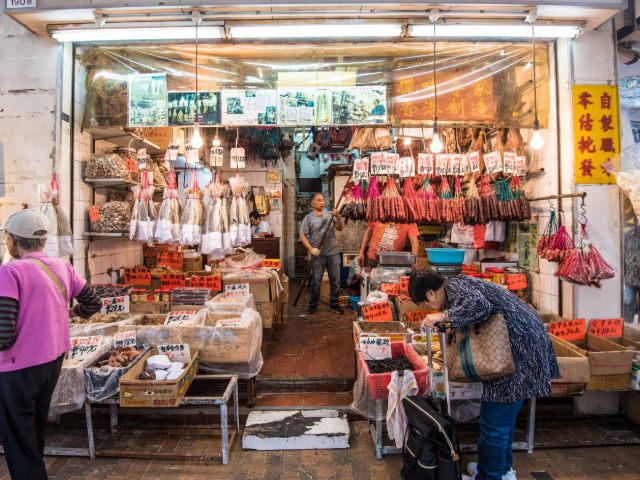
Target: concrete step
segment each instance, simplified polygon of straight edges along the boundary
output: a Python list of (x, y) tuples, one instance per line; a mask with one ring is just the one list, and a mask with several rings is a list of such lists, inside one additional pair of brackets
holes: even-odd
[(244, 449), (255, 450), (295, 450), (318, 449), (344, 449), (349, 448), (350, 427), (345, 414), (341, 414), (336, 410), (279, 410), (277, 411), (254, 411), (249, 414), (244, 429), (242, 443)]

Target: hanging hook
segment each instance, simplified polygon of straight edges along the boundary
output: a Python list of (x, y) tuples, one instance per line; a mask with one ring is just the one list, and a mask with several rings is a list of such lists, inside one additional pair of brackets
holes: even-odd
[(582, 197), (580, 207), (580, 216), (581, 216), (583, 220), (582, 222), (579, 217), (578, 222), (579, 223), (584, 227), (586, 227), (588, 220), (586, 214), (586, 210), (585, 206), (584, 197)]

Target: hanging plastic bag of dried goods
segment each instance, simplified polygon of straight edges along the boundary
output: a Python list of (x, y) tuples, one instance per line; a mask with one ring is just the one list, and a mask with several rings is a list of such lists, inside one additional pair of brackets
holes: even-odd
[(141, 174), (141, 185), (132, 187), (134, 195), (134, 203), (130, 223), (130, 240), (152, 241), (154, 228), (155, 210), (153, 199), (154, 188), (151, 184), (150, 171), (143, 171)]
[(199, 189), (196, 171), (192, 169), (191, 176), (191, 183), (189, 188), (185, 192), (186, 199), (181, 218), (181, 243), (188, 245), (199, 245), (201, 242), (203, 217), (204, 211), (202, 203), (203, 192)]
[(60, 194), (56, 174), (53, 175), (49, 186), (41, 186), (40, 198), (42, 203), (40, 208), (41, 212), (47, 216), (50, 224), (50, 229), (45, 246), (45, 252), (50, 256), (60, 257), (74, 254), (73, 253), (72, 234), (69, 220), (60, 205)]
[(231, 253), (229, 248), (225, 248), (225, 242), (229, 245), (228, 216), (226, 206), (226, 198), (228, 190), (227, 186), (221, 182), (218, 174), (216, 174), (213, 181), (207, 188), (209, 200), (206, 211), (203, 229), (203, 239), (201, 249), (201, 253), (210, 255), (214, 259), (218, 260), (224, 258), (225, 253)]
[(270, 202), (268, 197), (265, 191), (263, 186), (259, 186), (257, 193), (254, 196), (255, 209), (260, 215), (264, 216), (269, 215), (270, 211)]
[(228, 180), (231, 188), (232, 198), (229, 216), (230, 220), (231, 245), (235, 247), (240, 246), (244, 246), (251, 243), (251, 234), (248, 207), (245, 196), (248, 189), (248, 185), (243, 177), (238, 172), (236, 175)]
[(163, 200), (159, 210), (158, 219), (156, 223), (155, 234), (156, 240), (160, 243), (178, 243), (180, 240), (180, 222), (181, 206), (180, 204), (175, 171), (170, 171), (168, 186), (164, 191)]

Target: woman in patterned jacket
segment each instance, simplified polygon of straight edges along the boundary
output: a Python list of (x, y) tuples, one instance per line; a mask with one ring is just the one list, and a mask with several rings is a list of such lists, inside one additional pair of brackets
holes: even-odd
[(550, 379), (561, 377), (553, 349), (543, 323), (534, 309), (507, 290), (490, 282), (462, 275), (445, 278), (430, 270), (422, 270), (413, 273), (410, 279), (409, 292), (412, 300), (439, 311), (438, 313), (428, 315), (422, 324), (432, 326), (438, 322), (444, 322), (453, 330), (458, 330), (468, 325), (486, 321), (491, 314), (502, 313), (507, 325), (516, 372), (495, 380), (483, 382), (483, 392), (480, 419), (480, 437), (478, 443), (478, 463), (469, 463), (468, 470), (473, 480), (516, 480), (515, 473), (512, 467), (512, 447), (516, 418), (525, 399), (547, 396), (551, 393)]

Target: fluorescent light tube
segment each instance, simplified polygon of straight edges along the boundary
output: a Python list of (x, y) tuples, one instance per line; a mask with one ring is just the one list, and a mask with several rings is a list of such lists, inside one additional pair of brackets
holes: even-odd
[(353, 25), (345, 24), (312, 24), (308, 25), (272, 25), (250, 26), (238, 26), (230, 28), (230, 34), (233, 39), (268, 39), (309, 38), (336, 38), (359, 37), (400, 37), (402, 30), (401, 25), (391, 24), (357, 24)]
[[(121, 41), (150, 40), (188, 40), (195, 39), (195, 28), (191, 27), (168, 27), (166, 28), (110, 28), (94, 29), (72, 30), (57, 30), (52, 33), (52, 37), (60, 42), (98, 42)], [(218, 39), (222, 38), (222, 32), (220, 27), (199, 27), (198, 35), (200, 39)]]
[[(436, 27), (436, 37), (457, 38), (516, 38), (531, 39), (531, 26), (526, 24), (518, 25), (505, 25), (467, 24), (463, 25), (445, 24), (438, 24)], [(535, 25), (535, 38), (573, 38), (581, 32), (580, 28), (576, 26), (562, 25)], [(412, 37), (433, 37), (433, 25), (413, 25), (410, 31)]]

